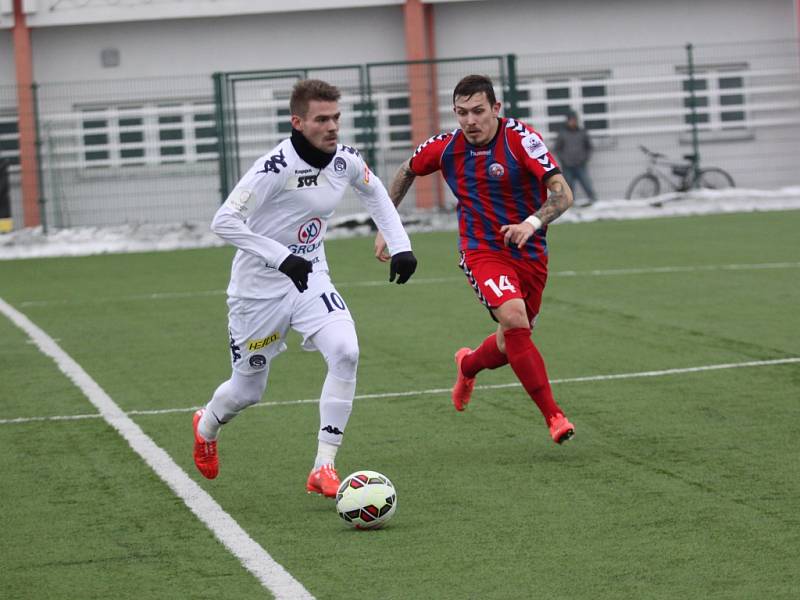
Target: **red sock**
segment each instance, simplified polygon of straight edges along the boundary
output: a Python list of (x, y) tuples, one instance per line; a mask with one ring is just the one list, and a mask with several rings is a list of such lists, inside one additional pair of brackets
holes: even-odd
[(476, 376), (478, 372), (484, 369), (494, 369), (508, 364), (508, 359), (506, 355), (500, 351), (497, 345), (496, 333), (493, 333), (485, 339), (477, 349), (463, 358), (461, 364), (461, 370), (464, 376), (472, 378)]
[(526, 328), (507, 329), (504, 334), (508, 359), (513, 370), (525, 389), (538, 407), (548, 423), (551, 417), (557, 413), (563, 413), (554, 400), (545, 366), (540, 353), (530, 338), (531, 332)]

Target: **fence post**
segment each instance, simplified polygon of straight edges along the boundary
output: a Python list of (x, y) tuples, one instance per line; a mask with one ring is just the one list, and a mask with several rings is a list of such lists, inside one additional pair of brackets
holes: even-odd
[(228, 194), (227, 155), (227, 146), (225, 138), (225, 131), (223, 101), (223, 86), (222, 81), (223, 73), (219, 72), (213, 73), (214, 91), (214, 98), (216, 118), (217, 142), (219, 177), (220, 203), (223, 203)]
[(42, 142), (40, 132), (40, 128), (38, 102), (38, 85), (35, 83), (31, 84), (33, 104), (34, 128), (35, 133), (34, 139), (38, 185), (38, 195), (39, 217), (44, 235), (48, 233), (48, 225), (46, 209), (46, 200), (44, 192), (44, 185), (41, 148)]
[[(690, 94), (691, 125), (693, 156), (692, 166), (696, 174), (699, 167), (700, 160), (699, 151), (698, 124), (697, 103), (695, 89), (693, 45), (689, 42), (686, 46)], [(694, 182), (698, 178), (694, 177), (692, 185), (695, 186)]]
[(507, 108), (505, 111), (505, 116), (513, 118), (518, 118), (517, 91), (517, 76), (516, 55), (512, 54), (507, 54), (507, 66), (508, 70), (507, 81), (506, 100)]
[(10, 163), (11, 162), (0, 156), (0, 233), (5, 233), (13, 230), (13, 222), (11, 217), (10, 196), (10, 187), (8, 173)]

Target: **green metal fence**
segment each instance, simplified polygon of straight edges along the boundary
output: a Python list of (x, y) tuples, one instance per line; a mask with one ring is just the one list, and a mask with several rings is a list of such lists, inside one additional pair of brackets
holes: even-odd
[[(469, 72), (492, 76), (505, 115), (519, 117), (538, 129), (551, 145), (569, 110), (577, 110), (596, 147), (588, 168), (601, 199), (621, 199), (630, 180), (646, 166), (640, 144), (677, 159), (696, 150), (703, 164), (724, 167), (742, 187), (769, 189), (799, 184), (795, 159), (800, 153), (800, 64), (796, 40), (692, 46), (690, 56), (686, 45), (588, 52), (482, 56), (438, 60), (225, 73), (206, 76), (54, 83), (36, 86), (45, 220), (52, 227), (186, 221), (207, 222), (240, 175), (290, 131), (288, 101), (295, 80), (312, 76), (329, 81), (342, 89), (342, 141), (360, 148), (375, 172), (387, 182), (397, 167), (427, 136), (456, 127), (451, 98), (454, 83)], [(0, 87), (0, 155), (10, 160), (13, 225), (21, 225), (15, 87)], [(363, 210), (354, 194), (339, 207), (341, 216)], [(411, 107), (411, 89), (426, 89), (423, 106)], [(438, 207), (449, 208), (454, 200), (444, 189)], [(411, 114), (424, 114), (425, 127), (415, 129)], [(412, 190), (401, 209), (413, 211), (416, 199)]]

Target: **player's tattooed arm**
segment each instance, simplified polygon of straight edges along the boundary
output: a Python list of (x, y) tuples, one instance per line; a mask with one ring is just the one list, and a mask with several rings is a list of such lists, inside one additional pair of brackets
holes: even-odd
[(521, 223), (503, 225), (500, 230), (504, 237), (504, 244), (508, 246), (515, 245), (519, 248), (523, 247), (533, 235), (535, 231), (552, 222), (564, 213), (573, 204), (573, 194), (563, 175), (559, 174), (550, 177), (547, 181), (549, 195), (546, 201), (535, 214), (528, 217)]
[(542, 225), (546, 225), (554, 221), (564, 213), (573, 203), (573, 196), (572, 191), (563, 176), (559, 174), (551, 176), (547, 181), (547, 185), (549, 192), (548, 199), (534, 215), (541, 220)]
[(413, 183), (416, 176), (410, 167), (410, 159), (403, 162), (395, 174), (389, 186), (388, 193), (395, 207), (399, 206), (405, 196)]
[[(395, 207), (398, 207), (410, 188), (416, 176), (410, 167), (410, 158), (402, 163), (393, 178), (388, 187), (388, 194)], [(386, 242), (380, 230), (376, 235), (374, 245), (374, 255), (380, 262), (386, 262), (391, 259)]]

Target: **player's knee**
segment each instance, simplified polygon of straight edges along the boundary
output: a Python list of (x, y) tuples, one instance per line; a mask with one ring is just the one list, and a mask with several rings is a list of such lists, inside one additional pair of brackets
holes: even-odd
[(266, 386), (266, 374), (249, 375), (242, 375), (236, 372), (231, 380), (231, 384), (230, 394), (238, 409), (242, 410), (259, 402), (263, 396)]
[(354, 379), (357, 371), (359, 356), (358, 343), (344, 342), (338, 345), (335, 351), (328, 362), (329, 368), (337, 377), (344, 379)]
[(504, 330), (520, 328), (529, 328), (531, 326), (526, 313), (524, 310), (518, 311), (508, 311), (500, 321), (500, 325)]

